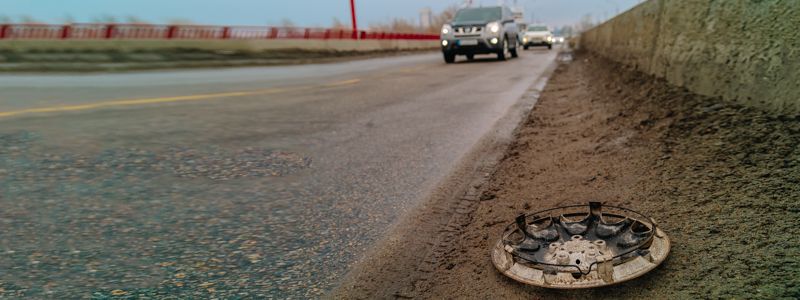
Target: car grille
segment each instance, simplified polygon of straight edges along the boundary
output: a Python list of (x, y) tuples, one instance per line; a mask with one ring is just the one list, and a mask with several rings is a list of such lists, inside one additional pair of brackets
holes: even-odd
[(458, 26), (453, 29), (455, 34), (456, 35), (460, 36), (471, 35), (480, 35), (483, 29), (483, 27), (477, 26)]

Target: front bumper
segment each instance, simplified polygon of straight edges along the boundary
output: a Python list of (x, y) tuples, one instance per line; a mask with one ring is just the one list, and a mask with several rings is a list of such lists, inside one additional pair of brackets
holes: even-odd
[[(453, 39), (442, 39), (448, 41), (448, 45), (445, 46), (440, 43), (443, 52), (459, 55), (491, 54), (501, 52), (503, 43), (502, 39), (498, 39), (498, 44), (491, 44), (491, 38), (487, 39), (483, 38), (474, 39), (461, 39), (455, 38)], [(462, 40), (477, 40), (477, 45), (462, 45)]]
[(553, 44), (553, 41), (546, 38), (540, 37), (524, 37), (523, 40), (523, 46), (549, 46)]
[(530, 41), (529, 42), (525, 42), (524, 41), (523, 46), (551, 46), (552, 44), (551, 42), (541, 41), (534, 42)]

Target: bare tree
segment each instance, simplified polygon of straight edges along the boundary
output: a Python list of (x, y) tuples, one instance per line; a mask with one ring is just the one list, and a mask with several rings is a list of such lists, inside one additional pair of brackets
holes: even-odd
[(449, 22), (454, 18), (456, 13), (459, 9), (457, 5), (451, 5), (438, 14), (434, 15), (432, 19), (431, 27), (426, 29), (426, 31), (431, 32), (439, 32), (439, 31), (443, 25)]
[(415, 32), (420, 30), (416, 23), (412, 21), (400, 18), (396, 18), (388, 23), (370, 24), (369, 28), (373, 31), (399, 32)]
[(332, 29), (346, 29), (350, 28), (349, 24), (346, 24), (344, 23), (339, 19), (335, 17), (334, 16), (332, 23)]
[(148, 24), (149, 22), (136, 16), (130, 15), (129, 15), (125, 17), (124, 20), (126, 23), (135, 24)]
[(390, 25), (391, 31), (396, 32), (414, 32), (419, 31), (419, 27), (417, 22), (410, 20), (399, 18), (395, 18)]
[(196, 24), (191, 20), (186, 18), (172, 18), (166, 21), (170, 25), (192, 25)]
[(591, 14), (587, 14), (583, 16), (579, 22), (574, 28), (577, 32), (577, 33), (581, 33), (586, 31), (592, 28), (596, 25)]
[(28, 15), (21, 15), (23, 16), (19, 16), (18, 19), (20, 23), (40, 23), (36, 19)]
[(114, 16), (109, 14), (102, 14), (104, 15), (95, 16), (91, 19), (93, 23), (117, 23), (118, 19)]
[(75, 20), (73, 16), (69, 14), (65, 14), (61, 19), (62, 23), (65, 24), (70, 24), (75, 23)]
[(281, 24), (282, 27), (286, 27), (288, 28), (295, 27), (295, 23), (291, 20), (287, 18), (283, 18), (285, 19), (282, 19)]
[(430, 26), (426, 28), (422, 28), (414, 21), (400, 18), (396, 18), (387, 23), (376, 23), (370, 24), (369, 29), (373, 31), (402, 32), (432, 32), (430, 33), (438, 32), (444, 24), (450, 22), (453, 18), (458, 9), (458, 6), (452, 5), (432, 17), (432, 21)]
[(560, 28), (560, 35), (567, 38), (571, 37), (574, 35), (574, 31), (572, 26), (568, 25), (565, 25)]

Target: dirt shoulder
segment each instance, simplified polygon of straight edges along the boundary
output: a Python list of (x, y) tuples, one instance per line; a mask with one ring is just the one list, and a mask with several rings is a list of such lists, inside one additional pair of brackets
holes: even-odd
[(448, 176), (437, 183), (437, 186), (414, 207), (407, 210), (402, 219), (391, 227), (383, 238), (367, 250), (365, 255), (351, 267), (349, 272), (338, 281), (338, 287), (326, 297), (337, 299), (375, 299), (412, 298), (420, 286), (430, 281), (431, 272), (436, 269), (444, 251), (452, 251), (452, 246), (448, 241), (459, 238), (462, 228), (471, 221), (471, 214), (481, 202), (481, 190), (510, 145), (514, 140), (514, 133), (538, 100), (542, 90), (556, 66), (554, 62), (545, 66), (541, 76), (531, 83), (517, 101), (472, 148), (455, 166)]
[(227, 67), (241, 67), (331, 63), (379, 57), (405, 55), (425, 52), (433, 50), (397, 50), (375, 51), (326, 51), (304, 50), (269, 50), (258, 52), (236, 51), (217, 51), (198, 49), (180, 49), (169, 49), (127, 51), (107, 50), (87, 50), (83, 51), (69, 50), (58, 51), (54, 50), (29, 51), (23, 52), (0, 49), (0, 72), (115, 72), (160, 69)]
[[(368, 283), (346, 296), (370, 298), (390, 293), (397, 298), (474, 298), (485, 299), (608, 298), (664, 299), (715, 298), (800, 298), (800, 244), (798, 224), (800, 207), (800, 116), (778, 115), (692, 94), (646, 75), (634, 72), (596, 57), (580, 55), (573, 63), (560, 66), (548, 84), (538, 103), (518, 132), (517, 138), (482, 188), (479, 204), (449, 230), (456, 231), (439, 239), (435, 255), (426, 258), (433, 269), (415, 270), (399, 277), (421, 277), (405, 290), (390, 291), (396, 286)], [(491, 264), (489, 250), (507, 224), (521, 212), (531, 212), (565, 204), (582, 204), (594, 199), (639, 210), (655, 218), (673, 240), (672, 254), (663, 265), (642, 278), (610, 288), (575, 291), (556, 291), (524, 286), (502, 276)], [(364, 277), (398, 276), (389, 270)]]

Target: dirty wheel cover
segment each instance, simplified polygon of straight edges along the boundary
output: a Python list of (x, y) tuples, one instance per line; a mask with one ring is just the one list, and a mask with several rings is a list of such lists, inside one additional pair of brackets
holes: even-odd
[[(603, 206), (598, 202), (590, 202), (588, 214), (585, 205), (568, 206), (551, 209), (517, 217), (515, 223), (508, 225), (502, 237), (492, 249), (492, 259), (495, 266), (501, 273), (517, 281), (527, 284), (549, 288), (564, 289), (590, 288), (615, 284), (636, 278), (652, 270), (665, 260), (670, 250), (670, 240), (651, 218), (632, 210), (613, 206)], [(610, 209), (608, 213), (601, 212), (603, 208)]]

